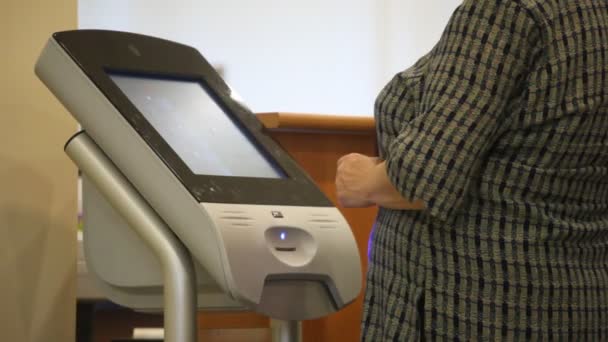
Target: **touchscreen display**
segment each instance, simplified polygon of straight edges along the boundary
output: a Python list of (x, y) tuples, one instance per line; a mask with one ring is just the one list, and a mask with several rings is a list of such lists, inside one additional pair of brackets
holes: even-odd
[(111, 78), (163, 138), (195, 174), (204, 175), (251, 177), (264, 178), (283, 178), (284, 174), (263, 155), (249, 138), (229, 116), (220, 108), (198, 81), (165, 79), (110, 73)]

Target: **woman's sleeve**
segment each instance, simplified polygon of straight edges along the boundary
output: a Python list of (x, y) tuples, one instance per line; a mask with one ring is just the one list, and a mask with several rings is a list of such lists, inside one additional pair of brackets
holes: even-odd
[(446, 220), (461, 204), (489, 149), (505, 127), (509, 117), (507, 108), (514, 99), (521, 95), (532, 56), (538, 51), (540, 36), (538, 27), (528, 11), (515, 1), (503, 0), (466, 0), (455, 12), (428, 62), (425, 89), (416, 119), (407, 123), (388, 149), (386, 164), (389, 179), (405, 198), (411, 200), (424, 200), (429, 214)]

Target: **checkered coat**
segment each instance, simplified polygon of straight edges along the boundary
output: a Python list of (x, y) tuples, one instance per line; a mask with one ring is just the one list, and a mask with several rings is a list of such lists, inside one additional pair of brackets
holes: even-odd
[(380, 155), (385, 159), (389, 178), (406, 199), (423, 199), (428, 209), (419, 213), (381, 208), (370, 240), (369, 263), (362, 330), (362, 341), (467, 340), (543, 340), (600, 341), (608, 339), (608, 0), (466, 0), (454, 13), (438, 45), (411, 68), (396, 75), (380, 93), (375, 108)]

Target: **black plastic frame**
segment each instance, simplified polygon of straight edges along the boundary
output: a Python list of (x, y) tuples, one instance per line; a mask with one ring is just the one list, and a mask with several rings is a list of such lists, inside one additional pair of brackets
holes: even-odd
[[(53, 37), (70, 56), (73, 60), (118, 110), (140, 136), (199, 202), (311, 206), (334, 206), (299, 166), (270, 136), (252, 112), (232, 96), (232, 91), (215, 70), (197, 50), (191, 47), (166, 40), (132, 33), (98, 30), (78, 30), (55, 33)], [(270, 162), (275, 164), (286, 176), (282, 179), (201, 175), (194, 174), (112, 80), (108, 72), (163, 78), (197, 81), (243, 131)]]

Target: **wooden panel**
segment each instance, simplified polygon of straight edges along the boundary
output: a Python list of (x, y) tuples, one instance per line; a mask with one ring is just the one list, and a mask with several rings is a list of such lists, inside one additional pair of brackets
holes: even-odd
[[(221, 342), (225, 341), (236, 342), (252, 342), (256, 341), (265, 342), (270, 342), (271, 338), (270, 326), (268, 318), (258, 314), (243, 312), (200, 312), (198, 316), (198, 328), (199, 342)], [(92, 342), (108, 342), (121, 339), (128, 339), (132, 336), (133, 328), (158, 327), (163, 327), (163, 319), (162, 314), (150, 314), (140, 313), (125, 309), (110, 308), (100, 310), (94, 313), (93, 334)]]
[(258, 119), (262, 122), (265, 127), (273, 130), (304, 131), (311, 130), (319, 133), (324, 131), (329, 132), (359, 132), (367, 134), (374, 134), (375, 128), (373, 119), (369, 117), (360, 117), (344, 116), (286, 113), (261, 113), (256, 115)]
[(270, 327), (270, 322), (268, 317), (259, 314), (248, 312), (199, 312), (198, 319), (198, 325), (199, 329), (214, 329), (259, 328), (266, 328)]
[[(365, 118), (357, 124), (358, 129), (344, 130), (337, 135), (330, 124), (316, 125), (317, 129), (311, 130), (311, 125), (301, 124), (302, 120), (291, 120), (292, 116), (288, 116), (288, 123), (275, 122), (271, 124), (276, 128), (269, 127), (272, 136), (309, 174), (326, 195), (337, 205), (335, 191), (335, 175), (337, 160), (343, 155), (354, 152), (370, 155), (376, 155), (376, 144), (372, 118)], [(304, 342), (337, 341), (359, 341), (363, 291), (356, 301), (342, 311), (325, 318), (303, 323)], [(352, 209), (338, 207), (352, 227), (357, 242), (365, 275), (367, 264), (367, 248), (369, 236), (378, 208)], [(280, 118), (285, 116), (275, 115)]]
[(199, 331), (198, 341), (201, 342), (272, 342), (272, 337), (271, 330), (268, 328), (263, 329), (259, 328), (236, 328), (234, 329), (208, 329)]

